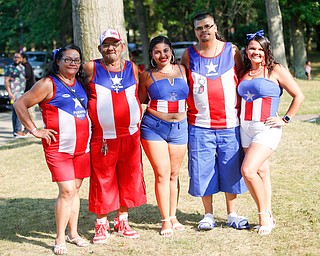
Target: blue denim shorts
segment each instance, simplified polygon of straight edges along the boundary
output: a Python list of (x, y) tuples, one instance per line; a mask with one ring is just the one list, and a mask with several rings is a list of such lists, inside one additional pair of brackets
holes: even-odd
[(180, 145), (187, 144), (188, 140), (188, 126), (186, 118), (179, 122), (168, 122), (158, 118), (146, 111), (142, 119), (141, 124), (141, 138), (146, 140), (157, 141), (165, 141), (170, 144), (176, 144)]

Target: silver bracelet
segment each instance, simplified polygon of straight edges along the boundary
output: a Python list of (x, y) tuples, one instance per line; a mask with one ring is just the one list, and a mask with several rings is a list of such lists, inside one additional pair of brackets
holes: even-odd
[(37, 130), (37, 127), (36, 127), (31, 130), (30, 131), (31, 135), (32, 134)]

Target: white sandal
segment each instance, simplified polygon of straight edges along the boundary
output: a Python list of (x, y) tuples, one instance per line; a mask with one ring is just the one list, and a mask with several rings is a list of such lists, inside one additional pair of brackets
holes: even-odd
[(272, 217), (271, 213), (267, 208), (266, 210), (262, 212), (258, 212), (259, 215), (268, 214), (269, 214), (270, 221), (270, 225), (258, 226), (258, 234), (262, 236), (270, 234), (272, 230), (275, 226), (275, 221)]
[[(173, 230), (182, 231), (185, 229), (184, 225), (183, 225), (177, 220), (176, 216), (171, 216), (169, 217), (171, 222), (172, 224), (172, 228)], [(178, 221), (174, 223), (173, 224), (171, 220), (173, 219), (175, 219)]]
[[(163, 229), (160, 231), (160, 235), (163, 237), (171, 237), (173, 234), (173, 229), (171, 228), (167, 229)], [(170, 222), (171, 224), (170, 218), (166, 219), (162, 219), (161, 222)]]

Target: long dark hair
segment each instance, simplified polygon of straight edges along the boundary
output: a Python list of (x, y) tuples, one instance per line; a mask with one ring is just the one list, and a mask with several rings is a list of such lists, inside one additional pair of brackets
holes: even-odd
[(150, 64), (153, 63), (150, 61), (154, 61), (152, 59), (152, 52), (155, 46), (160, 43), (163, 43), (168, 45), (172, 51), (173, 56), (173, 60), (169, 61), (173, 64), (174, 64), (178, 63), (176, 62), (175, 53), (172, 46), (171, 42), (167, 37), (160, 35), (161, 36), (157, 36), (152, 39), (149, 44), (149, 69), (156, 68)]
[(61, 59), (63, 57), (63, 53), (68, 50), (75, 50), (79, 53), (81, 62), (81, 64), (79, 67), (79, 69), (75, 77), (82, 85), (83, 86), (85, 86), (87, 82), (87, 75), (84, 71), (82, 63), (83, 61), (83, 56), (81, 50), (78, 46), (71, 44), (69, 44), (54, 51), (54, 59), (52, 63), (51, 67), (46, 75), (46, 77), (50, 76), (51, 75), (57, 75), (59, 72), (59, 65), (58, 67), (57, 61)]
[(280, 64), (276, 62), (274, 57), (273, 54), (270, 42), (267, 37), (263, 36), (255, 35), (252, 39), (248, 40), (245, 46), (245, 48), (243, 52), (244, 60), (244, 64), (245, 66), (243, 74), (244, 74), (249, 71), (252, 66), (251, 67), (251, 62), (248, 57), (246, 51), (247, 48), (250, 42), (253, 40), (257, 41), (262, 47), (265, 55), (265, 66), (267, 67), (269, 75), (271, 73), (276, 64)]

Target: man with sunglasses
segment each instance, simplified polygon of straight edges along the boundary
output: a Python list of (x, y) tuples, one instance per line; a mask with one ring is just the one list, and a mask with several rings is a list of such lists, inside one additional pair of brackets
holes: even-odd
[(197, 44), (186, 49), (182, 58), (182, 63), (188, 68), (188, 82), (189, 86), (188, 109), (189, 136), (188, 141), (188, 166), (190, 178), (189, 194), (202, 198), (205, 214), (203, 219), (199, 222), (198, 230), (210, 230), (216, 226), (213, 214), (213, 195), (221, 191), (225, 193), (228, 217), (227, 225), (238, 229), (249, 228), (248, 218), (236, 215), (236, 196), (247, 191), (240, 169), (243, 156), (240, 145), (239, 126), (239, 118), (240, 100), (236, 91), (238, 80), (237, 76), (243, 65), (240, 53), (237, 47), (229, 42), (224, 42), (218, 33), (217, 26), (211, 13), (198, 13), (194, 19), (195, 34), (198, 40)]
[(142, 109), (138, 97), (138, 68), (133, 62), (121, 59), (121, 54), (125, 49), (125, 45), (118, 31), (109, 29), (101, 33), (98, 49), (102, 58), (85, 63), (85, 69), (88, 75), (89, 81), (87, 89), (89, 99), (88, 109), (92, 124), (91, 154), (92, 158), (92, 171), (90, 181), (89, 204), (89, 211), (96, 213), (95, 233), (93, 243), (100, 244), (105, 243), (110, 234), (110, 229), (107, 216), (110, 212), (117, 211), (117, 216), (114, 220), (114, 234), (125, 237), (132, 238), (139, 238), (139, 233), (133, 230), (128, 223), (128, 209), (146, 203), (146, 195), (142, 164), (142, 153), (140, 143), (140, 129), (139, 125), (142, 113)]

